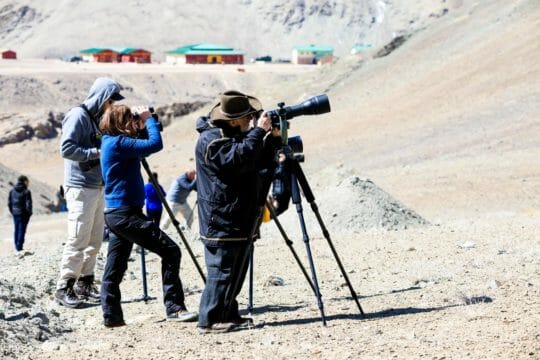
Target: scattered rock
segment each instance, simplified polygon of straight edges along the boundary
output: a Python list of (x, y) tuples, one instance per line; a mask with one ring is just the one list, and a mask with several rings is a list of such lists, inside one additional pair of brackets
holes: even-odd
[(474, 242), (470, 241), (466, 241), (466, 242), (460, 245), (460, 247), (464, 249), (468, 249), (475, 248), (476, 246), (476, 244)]
[(265, 280), (264, 286), (283, 286), (284, 284), (284, 279), (278, 276), (272, 275)]
[(494, 279), (488, 282), (488, 288), (492, 289), (496, 289), (500, 287), (502, 283), (497, 280)]

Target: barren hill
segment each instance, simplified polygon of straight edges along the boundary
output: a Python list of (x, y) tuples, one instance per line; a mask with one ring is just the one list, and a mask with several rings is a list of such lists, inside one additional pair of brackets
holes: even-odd
[[(19, 13), (15, 25), (2, 18), (2, 40), (21, 45), (22, 52), (35, 57), (80, 47), (74, 41), (123, 41), (110, 29), (134, 23), (133, 37), (151, 43), (150, 23), (136, 21), (137, 14), (161, 26), (174, 25), (176, 16), (206, 37), (210, 28), (218, 39), (243, 38), (222, 23), (234, 13), (237, 26), (248, 27), (260, 44), (281, 38), (290, 40), (302, 31), (302, 42), (329, 22), (325, 34), (338, 37), (350, 17), (349, 10), (376, 4), (394, 13), (419, 15), (416, 21), (407, 20), (407, 36), (398, 37), (384, 50), (379, 46), (360, 56), (343, 57), (335, 63), (319, 67), (279, 65), (213, 66), (175, 67), (159, 64), (149, 66), (72, 64), (48, 60), (0, 62), (0, 96), (1, 136), (14, 129), (33, 131), (35, 136), (0, 146), (0, 162), (54, 187), (62, 181), (62, 160), (58, 153), (58, 137), (39, 138), (35, 119), (62, 112), (82, 99), (95, 76), (108, 75), (122, 82), (129, 106), (150, 99), (161, 107), (202, 102), (201, 107), (187, 115), (173, 117), (163, 133), (165, 149), (147, 159), (165, 187), (185, 168), (193, 165), (194, 125), (197, 116), (206, 113), (221, 90), (235, 87), (260, 97), (266, 109), (273, 109), (280, 100), (290, 105), (322, 92), (329, 94), (332, 112), (316, 116), (299, 116), (291, 121), (290, 135), (302, 134), (306, 161), (302, 165), (344, 265), (358, 293), (366, 316), (360, 316), (307, 204), (304, 209), (329, 326), (320, 327), (320, 311), (307, 282), (272, 224), (265, 224), (261, 239), (256, 241), (254, 276), (256, 329), (209, 337), (197, 335), (193, 324), (172, 324), (164, 321), (159, 275), (160, 260), (151, 254), (146, 258), (149, 292), (156, 300), (141, 302), (141, 268), (135, 256), (121, 285), (126, 327), (104, 330), (100, 306), (68, 311), (51, 302), (65, 235), (65, 215), (59, 214), (36, 216), (30, 224), (27, 243), (35, 254), (19, 258), (12, 256), (11, 222), (7, 216), (0, 216), (0, 262), (3, 268), (0, 289), (0, 342), (4, 357), (46, 359), (101, 358), (298, 358), (305, 359), (468, 358), (532, 359), (539, 355), (540, 260), (540, 174), (538, 164), (540, 153), (540, 5), (538, 0), (426, 1), (335, 2), (307, 17), (319, 2), (295, 1), (285, 3), (245, 1), (209, 2), (204, 11), (189, 3), (180, 11), (197, 15), (197, 19), (164, 10), (151, 2), (58, 2), (36, 0), (3, 4), (0, 13)], [(197, 309), (202, 283), (182, 245), (183, 256), (181, 273), (189, 309)], [(306, 254), (293, 204), (281, 218), (304, 263)], [(169, 45), (191, 41), (184, 29), (166, 27)], [(106, 250), (103, 246), (97, 268), (97, 278), (102, 274)], [(201, 243), (192, 241), (197, 260), (203, 260)], [(255, 10), (264, 9), (277, 17), (256, 16)], [(240, 308), (246, 308), (246, 288), (239, 297)], [(77, 27), (86, 34), (82, 37), (69, 31)], [(343, 19), (334, 16), (336, 8), (342, 9)], [(121, 9), (128, 17), (111, 16)], [(278, 276), (280, 286), (267, 285)], [(354, 20), (348, 28), (355, 33)]]
[(154, 51), (158, 58), (162, 57), (164, 51), (183, 45), (201, 42), (224, 43), (244, 51), (250, 57), (270, 54), (275, 57), (289, 57), (293, 45), (316, 43), (334, 46), (338, 55), (347, 55), (354, 44), (363, 43), (381, 46), (398, 34), (421, 28), (431, 21), (461, 5), (462, 0), (432, 1), (425, 0), (412, 2), (401, 0), (388, 1), (372, 0), (367, 1), (263, 0), (236, 0), (224, 2), (219, 0), (176, 1), (172, 0), (150, 1), (135, 0), (116, 2), (97, 0), (90, 3), (73, 0), (66, 1), (6, 0), (0, 8), (0, 47), (11, 47), (19, 51), (21, 57), (60, 57), (66, 54), (77, 53), (80, 49), (99, 46), (129, 46), (142, 47)]

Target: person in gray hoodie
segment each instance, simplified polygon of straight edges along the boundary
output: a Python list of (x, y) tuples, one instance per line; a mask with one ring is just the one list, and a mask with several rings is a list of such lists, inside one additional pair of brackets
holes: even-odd
[(102, 115), (114, 102), (124, 99), (120, 92), (120, 84), (109, 78), (97, 78), (92, 86), (87, 97), (82, 104), (71, 109), (63, 119), (60, 151), (64, 161), (64, 181), (65, 195), (68, 211), (68, 236), (64, 246), (55, 296), (56, 302), (68, 308), (79, 308), (85, 301), (99, 303), (100, 294), (94, 283), (94, 273), (97, 255), (103, 242), (104, 222), (104, 205), (103, 182), (100, 163), (100, 151), (101, 133), (99, 129), (99, 122)]

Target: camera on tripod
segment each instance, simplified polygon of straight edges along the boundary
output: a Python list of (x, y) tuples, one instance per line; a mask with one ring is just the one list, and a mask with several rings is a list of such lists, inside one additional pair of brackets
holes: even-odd
[(287, 158), (302, 162), (304, 161), (303, 146), (302, 140), (300, 136), (288, 137), (287, 131), (288, 127), (288, 120), (301, 115), (317, 115), (327, 113), (331, 111), (328, 97), (325, 93), (308, 99), (299, 104), (285, 107), (285, 103), (283, 102), (278, 103), (278, 108), (267, 112), (267, 114), (271, 119), (273, 128), (279, 128), (281, 131), (282, 147), (281, 151)]
[(272, 110), (267, 112), (267, 115), (271, 118), (273, 127), (280, 127), (282, 121), (286, 121), (300, 115), (317, 115), (327, 113), (331, 111), (328, 97), (325, 93), (321, 95), (315, 96), (308, 99), (299, 104), (285, 107), (285, 103), (283, 102), (278, 103), (278, 109)]

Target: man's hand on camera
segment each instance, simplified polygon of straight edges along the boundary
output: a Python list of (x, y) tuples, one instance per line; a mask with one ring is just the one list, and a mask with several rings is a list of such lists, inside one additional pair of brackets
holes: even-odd
[(259, 118), (257, 122), (257, 127), (259, 127), (265, 130), (265, 131), (269, 131), (271, 128), (272, 123), (271, 122), (271, 118), (265, 113), (263, 113)]
[(271, 133), (273, 137), (279, 137), (281, 136), (281, 132), (280, 128), (276, 127), (274, 129), (273, 127)]

